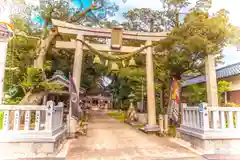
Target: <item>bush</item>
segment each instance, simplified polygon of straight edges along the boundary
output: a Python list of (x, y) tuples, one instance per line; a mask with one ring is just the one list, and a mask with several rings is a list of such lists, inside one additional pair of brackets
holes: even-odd
[(236, 104), (232, 102), (227, 102), (229, 103), (225, 103), (224, 106), (225, 107), (239, 107), (240, 105), (240, 104)]
[(3, 126), (4, 112), (0, 112), (0, 130), (2, 130)]

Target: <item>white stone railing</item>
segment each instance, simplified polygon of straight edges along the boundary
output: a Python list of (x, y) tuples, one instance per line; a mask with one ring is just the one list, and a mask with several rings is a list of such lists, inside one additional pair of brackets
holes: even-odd
[(202, 111), (200, 113), (199, 107), (196, 107), (186, 106), (186, 104), (183, 104), (182, 113), (182, 123), (180, 129), (193, 134), (202, 136), (207, 137), (230, 138), (239, 137), (240, 139), (240, 108), (238, 107), (204, 107)]
[(0, 141), (4, 140), (4, 141), (20, 139), (24, 140), (25, 139), (35, 139), (43, 137), (50, 137), (56, 134), (61, 132), (64, 127), (63, 120), (63, 112), (64, 104), (60, 102), (56, 106), (53, 101), (48, 101), (46, 105), (0, 105), (0, 112), (3, 112), (2, 130), (0, 130)]

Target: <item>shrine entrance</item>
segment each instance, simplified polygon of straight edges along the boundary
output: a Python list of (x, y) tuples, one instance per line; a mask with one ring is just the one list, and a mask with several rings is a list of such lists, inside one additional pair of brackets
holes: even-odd
[[(159, 127), (156, 123), (156, 115), (155, 98), (153, 60), (153, 54), (157, 54), (161, 55), (164, 53), (154, 53), (152, 43), (158, 41), (165, 38), (166, 34), (165, 32), (157, 33), (145, 32), (141, 32), (123, 31), (121, 27), (116, 27), (112, 29), (94, 28), (80, 26), (53, 19), (52, 22), (53, 28), (46, 40), (51, 40), (54, 35), (58, 34), (71, 37), (75, 36), (76, 38), (69, 41), (56, 41), (55, 47), (61, 49), (68, 49), (75, 50), (73, 69), (73, 77), (76, 83), (76, 88), (80, 88), (81, 80), (83, 53), (84, 50), (89, 50), (96, 55), (101, 57), (106, 58), (106, 53), (111, 60), (123, 60), (130, 59), (137, 54), (145, 54), (146, 56), (147, 97), (148, 115), (148, 125), (144, 127), (146, 131), (151, 131), (158, 130)], [(105, 38), (111, 40), (111, 44), (98, 44), (90, 43), (83, 39), (87, 37)], [(126, 46), (122, 46), (122, 40), (138, 40), (145, 41), (145, 45), (140, 47)], [(43, 67), (45, 56), (40, 54), (35, 62), (35, 66)], [(71, 132), (76, 132), (76, 120), (72, 119), (70, 120)], [(113, 54), (109, 56), (108, 52), (115, 53), (125, 53), (122, 55), (114, 56)]]

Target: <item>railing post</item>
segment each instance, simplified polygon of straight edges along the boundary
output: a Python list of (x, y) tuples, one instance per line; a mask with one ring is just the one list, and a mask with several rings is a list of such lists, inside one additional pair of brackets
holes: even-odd
[(219, 128), (219, 111), (218, 110), (216, 111), (211, 112), (213, 113), (212, 118), (212, 125), (213, 129), (215, 129)]
[(198, 129), (201, 128), (200, 123), (200, 113), (198, 108), (196, 111), (196, 125)]
[(209, 118), (207, 104), (206, 103), (202, 103), (203, 107), (203, 111), (200, 113), (201, 121), (201, 125), (203, 130), (208, 130), (209, 128)]
[(197, 125), (196, 118), (197, 118), (196, 114), (196, 110), (192, 110), (192, 126), (193, 128), (197, 128), (198, 126)]
[(236, 128), (239, 129), (240, 129), (240, 111), (237, 111), (236, 114)]
[(189, 126), (189, 119), (190, 121), (189, 116), (189, 112), (187, 108), (185, 111), (186, 121), (185, 125), (188, 126)]
[(63, 124), (63, 115), (64, 107), (64, 103), (63, 102), (59, 102), (58, 104), (61, 108), (60, 117), (60, 124), (59, 122), (60, 126), (60, 128)]
[(18, 109), (16, 112), (15, 110), (14, 117), (14, 130), (19, 130), (20, 128), (20, 112)]
[[(225, 129), (226, 128), (226, 124), (224, 111), (220, 111), (220, 127), (221, 129)], [(238, 113), (238, 112), (237, 111), (237, 113)], [(240, 118), (240, 117), (239, 116), (239, 118)]]
[(234, 127), (233, 120), (233, 116), (232, 111), (228, 111), (227, 114), (228, 112), (228, 128), (233, 129)]
[(193, 120), (192, 117), (192, 110), (188, 110), (189, 122), (189, 127), (192, 127)]
[(25, 131), (28, 131), (30, 127), (31, 117), (31, 111), (26, 111), (25, 114), (24, 128)]
[(10, 125), (9, 118), (9, 111), (4, 111), (4, 115), (3, 124), (3, 130), (9, 130)]
[(41, 116), (40, 118), (41, 112), (42, 111), (36, 111), (35, 124), (35, 130), (38, 131), (40, 130), (40, 120)]
[(50, 130), (51, 132), (52, 128), (52, 118), (54, 106), (54, 102), (52, 101), (48, 101), (47, 104), (46, 119), (46, 130)]
[(185, 113), (185, 109), (187, 106), (187, 104), (186, 103), (182, 103), (182, 111), (181, 109), (182, 113), (181, 115), (182, 115), (181, 119), (182, 118), (181, 122), (182, 120), (182, 125), (185, 125), (186, 123), (185, 117), (186, 119), (185, 115), (186, 117)]

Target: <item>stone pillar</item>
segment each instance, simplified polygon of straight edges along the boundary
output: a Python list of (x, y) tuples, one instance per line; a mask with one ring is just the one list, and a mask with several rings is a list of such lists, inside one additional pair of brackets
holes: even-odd
[(218, 98), (217, 81), (216, 76), (215, 59), (215, 55), (213, 54), (208, 54), (210, 55), (206, 56), (205, 63), (206, 81), (207, 92), (207, 96), (208, 106), (218, 107)]
[[(81, 42), (80, 41), (76, 41), (75, 55), (74, 57), (73, 74), (73, 78), (76, 84), (76, 88), (78, 89), (79, 92), (81, 80), (82, 62), (83, 58), (83, 46)], [(75, 119), (70, 116), (70, 136), (74, 136), (77, 130), (76, 131), (78, 123)], [(79, 35), (78, 34), (77, 39), (79, 39), (83, 40), (83, 35)], [(71, 108), (69, 114), (71, 115)]]
[[(207, 96), (207, 101), (208, 107), (218, 107), (218, 99), (217, 80), (216, 76), (215, 59), (215, 55), (213, 54), (209, 54), (205, 59), (205, 66), (206, 78)], [(213, 120), (213, 116), (210, 115), (209, 114), (211, 123), (209, 124), (214, 124), (217, 128), (220, 127), (219, 115), (217, 114), (216, 114), (214, 119)], [(211, 127), (213, 127), (212, 125)]]
[[(5, 66), (7, 53), (7, 49), (8, 45), (9, 37), (3, 34), (1, 34), (0, 37), (0, 104), (4, 103), (3, 102), (3, 98), (4, 94), (3, 95), (4, 87), (4, 82), (5, 70)], [(0, 17), (0, 21), (9, 23), (10, 21), (10, 8), (8, 7), (5, 8), (3, 7), (1, 11), (0, 12), (1, 12)], [(3, 3), (2, 5), (4, 6), (6, 4)]]
[[(148, 124), (144, 127), (145, 131), (157, 131), (159, 130), (159, 126), (156, 123), (156, 114), (155, 97), (154, 79), (153, 61), (153, 52), (152, 47), (148, 47), (147, 49), (146, 58), (146, 67), (147, 85), (147, 98), (148, 116)], [(151, 45), (152, 43), (151, 41), (147, 41), (146, 44), (147, 45)]]
[(7, 53), (8, 41), (7, 39), (3, 39), (2, 41), (0, 38), (0, 104), (4, 103), (3, 102), (3, 100), (4, 92), (3, 94), (4, 88), (4, 82), (5, 66)]
[(164, 132), (164, 122), (163, 115), (161, 114), (159, 114), (159, 124), (160, 134)]

